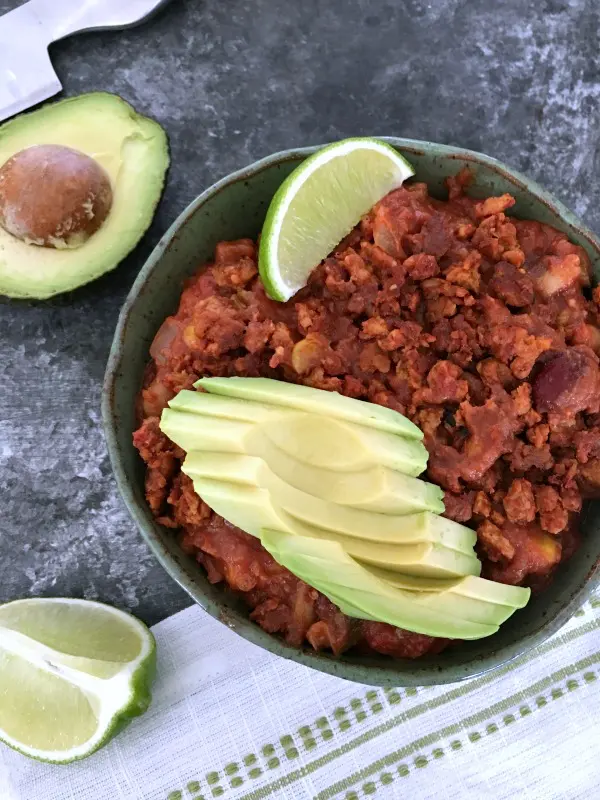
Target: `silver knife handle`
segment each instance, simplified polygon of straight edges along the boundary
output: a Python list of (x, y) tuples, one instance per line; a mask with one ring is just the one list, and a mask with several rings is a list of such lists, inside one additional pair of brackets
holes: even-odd
[(79, 32), (117, 28), (127, 28), (141, 23), (167, 3), (170, 0), (30, 0), (27, 4), (32, 10), (47, 34), (49, 41), (56, 41)]

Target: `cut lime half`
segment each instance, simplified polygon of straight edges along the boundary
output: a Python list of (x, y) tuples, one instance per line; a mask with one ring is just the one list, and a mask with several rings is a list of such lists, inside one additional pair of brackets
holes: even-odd
[(135, 717), (147, 710), (151, 700), (150, 688), (155, 666), (155, 640), (147, 627), (129, 614), (97, 602), (65, 598), (55, 599), (34, 598), (16, 601), (0, 606), (0, 740), (27, 756), (55, 763), (66, 763), (88, 756), (108, 741)]
[(275, 300), (286, 301), (305, 285), (311, 272), (353, 228), (364, 214), (388, 193), (399, 186), (415, 172), (412, 167), (391, 145), (373, 138), (351, 138), (327, 146), (310, 156), (288, 176), (276, 193), (269, 207), (262, 233), (259, 254), (259, 271), (267, 292)]

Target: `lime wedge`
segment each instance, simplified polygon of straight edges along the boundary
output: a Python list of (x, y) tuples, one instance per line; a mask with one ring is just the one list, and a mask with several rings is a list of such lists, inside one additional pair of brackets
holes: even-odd
[(155, 640), (147, 627), (129, 614), (97, 602), (72, 599), (48, 599), (37, 598), (16, 601), (0, 606), (0, 740), (27, 756), (55, 763), (66, 763), (86, 757), (102, 746), (149, 706), (151, 699), (150, 686), (155, 668)]
[(305, 285), (311, 272), (352, 229), (372, 206), (414, 173), (412, 166), (390, 145), (374, 138), (351, 138), (327, 146), (313, 154), (288, 176), (276, 193), (269, 207), (262, 233), (259, 254), (259, 271), (267, 293), (275, 300), (286, 301)]

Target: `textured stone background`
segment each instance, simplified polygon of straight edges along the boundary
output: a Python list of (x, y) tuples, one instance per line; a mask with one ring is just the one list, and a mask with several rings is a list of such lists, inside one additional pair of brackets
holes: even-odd
[[(113, 481), (101, 429), (99, 407), (102, 376), (119, 308), (140, 266), (170, 221), (194, 196), (219, 177), (275, 150), (360, 134), (392, 134), (460, 145), (489, 153), (532, 175), (580, 214), (593, 229), (600, 230), (600, 64), (598, 60), (600, 20), (598, 0), (429, 0), (346, 0), (342, 2), (271, 0), (175, 0), (163, 13), (138, 30), (83, 35), (53, 46), (52, 55), (67, 96), (96, 89), (116, 92), (166, 126), (171, 142), (173, 163), (165, 195), (152, 228), (137, 251), (113, 273), (87, 287), (47, 303), (0, 302), (0, 601), (31, 595), (77, 595), (115, 603), (153, 623), (190, 602), (157, 565), (127, 515)], [(15, 0), (0, 0), (0, 13), (19, 5)]]

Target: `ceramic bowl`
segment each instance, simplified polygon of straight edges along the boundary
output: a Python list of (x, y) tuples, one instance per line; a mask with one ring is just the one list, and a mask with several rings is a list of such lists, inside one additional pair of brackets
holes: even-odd
[[(110, 455), (119, 489), (132, 516), (160, 563), (202, 608), (246, 639), (271, 652), (326, 673), (370, 685), (391, 686), (436, 685), (465, 679), (495, 668), (537, 646), (567, 622), (600, 582), (600, 503), (590, 504), (583, 517), (583, 544), (575, 556), (561, 567), (551, 587), (505, 623), (494, 637), (460, 645), (440, 655), (416, 660), (393, 660), (385, 656), (333, 655), (290, 647), (249, 620), (247, 608), (223, 585), (210, 585), (202, 568), (179, 548), (174, 532), (155, 523), (144, 498), (144, 467), (132, 444), (135, 398), (139, 392), (151, 342), (162, 321), (177, 308), (183, 281), (211, 257), (217, 241), (258, 235), (273, 194), (287, 175), (317, 147), (275, 153), (217, 182), (192, 202), (167, 231), (137, 277), (121, 312), (106, 373), (103, 396), (103, 416)], [(467, 164), (476, 176), (470, 193), (479, 197), (510, 192), (518, 201), (510, 213), (553, 225), (587, 250), (596, 271), (600, 276), (600, 242), (568, 209), (532, 181), (492, 158), (467, 150), (419, 141), (387, 138), (416, 168), (416, 179), (427, 182), (432, 193), (444, 197), (443, 180)]]

